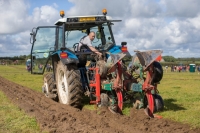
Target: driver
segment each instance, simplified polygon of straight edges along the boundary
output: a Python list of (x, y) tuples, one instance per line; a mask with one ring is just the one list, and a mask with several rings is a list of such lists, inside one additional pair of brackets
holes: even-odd
[(85, 36), (82, 38), (81, 39), (78, 46), (78, 50), (76, 51), (80, 51), (81, 46), (85, 45), (88, 46), (91, 51), (99, 55), (100, 56), (103, 54), (101, 53), (96, 49), (92, 46), (92, 41), (94, 40), (95, 36), (95, 32), (93, 31), (91, 31), (88, 36)]
[[(89, 34), (89, 35), (82, 37), (78, 45), (77, 50), (78, 51), (82, 50), (81, 49), (81, 46), (85, 46), (84, 45), (88, 47), (91, 51), (95, 53), (100, 57), (102, 56), (102, 53), (101, 53), (96, 49), (92, 46), (92, 41), (94, 40), (95, 36), (95, 32), (91, 31)], [(78, 56), (79, 60), (78, 67), (85, 67), (87, 60), (87, 56), (85, 55), (80, 55)]]

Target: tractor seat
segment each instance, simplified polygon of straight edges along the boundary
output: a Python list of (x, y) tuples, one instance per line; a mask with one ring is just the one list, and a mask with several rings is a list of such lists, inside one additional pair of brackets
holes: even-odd
[(80, 51), (78, 52), (91, 52), (90, 48), (86, 45), (82, 45), (80, 48)]
[(78, 51), (78, 47), (79, 43), (75, 43), (73, 47), (74, 49), (75, 54), (76, 53), (80, 53), (83, 54), (81, 53), (85, 54), (83, 53), (87, 54), (86, 53), (90, 54), (92, 52), (88, 46), (87, 45), (83, 45), (80, 47), (80, 51)]

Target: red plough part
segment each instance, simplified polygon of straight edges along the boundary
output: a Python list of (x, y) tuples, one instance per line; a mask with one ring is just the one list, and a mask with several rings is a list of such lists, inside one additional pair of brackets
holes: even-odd
[(118, 102), (118, 112), (121, 113), (122, 113), (123, 105), (123, 98), (122, 93), (120, 89), (116, 90), (116, 91)]
[(152, 118), (156, 117), (158, 118), (162, 118), (162, 116), (152, 114), (154, 113), (155, 103), (154, 98), (151, 91), (154, 90), (155, 92), (157, 88), (156, 87), (158, 86), (154, 85), (156, 86), (151, 85), (152, 78), (153, 74), (153, 65), (151, 64), (148, 69), (147, 71), (146, 78), (142, 87), (143, 91), (144, 90), (147, 100), (148, 104), (146, 108), (145, 109), (145, 113)]
[(90, 81), (89, 87), (90, 86), (91, 87), (95, 87), (95, 88), (96, 92), (95, 90), (96, 94), (95, 92), (96, 97), (96, 101), (90, 101), (91, 104), (95, 104), (98, 105), (100, 101), (100, 79), (99, 68), (95, 68), (97, 67), (93, 68), (89, 68), (89, 70), (95, 71), (95, 80), (94, 81)]
[(118, 103), (118, 112), (121, 113), (122, 113), (123, 105), (123, 98), (121, 88), (122, 90), (122, 68), (120, 60), (118, 63), (117, 61), (117, 77), (115, 82), (114, 83), (114, 88), (117, 88), (115, 90), (117, 95)]

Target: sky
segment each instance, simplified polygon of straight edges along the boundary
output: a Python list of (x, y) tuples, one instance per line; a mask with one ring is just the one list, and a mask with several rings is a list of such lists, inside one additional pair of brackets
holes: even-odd
[(69, 16), (92, 15), (101, 14), (103, 8), (107, 8), (107, 15), (112, 17), (114, 19), (119, 19), (123, 21), (114, 24), (113, 29), (116, 44), (119, 45), (126, 40), (129, 52), (133, 55), (135, 50), (147, 50), (160, 49), (163, 51), (162, 55), (165, 56), (169, 55), (176, 58), (183, 57), (200, 57), (200, 0), (0, 0), (0, 57), (10, 56), (10, 57), (30, 54), (31, 49), (30, 38), (30, 33), (34, 27), (52, 25), (60, 18), (59, 11), (64, 9), (65, 13), (65, 17)]

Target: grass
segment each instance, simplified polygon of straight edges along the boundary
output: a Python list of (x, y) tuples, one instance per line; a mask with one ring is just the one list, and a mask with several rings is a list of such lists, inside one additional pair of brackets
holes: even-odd
[[(162, 117), (183, 123), (186, 123), (194, 127), (200, 128), (200, 114), (199, 116), (200, 108), (200, 98), (199, 94), (200, 86), (200, 73), (198, 76), (197, 72), (193, 73), (187, 72), (170, 72), (168, 68), (168, 72), (164, 71), (163, 79), (162, 79), (160, 84), (158, 85), (158, 89), (164, 101), (165, 107), (164, 106), (164, 111), (157, 114), (164, 116)], [(0, 66), (0, 76), (4, 77), (14, 82), (30, 88), (37, 91), (41, 92), (41, 87), (43, 83), (43, 79), (42, 81), (43, 76), (41, 75), (32, 75), (25, 70), (25, 66)], [(3, 118), (0, 123), (0, 127), (1, 129), (1, 125), (5, 130), (7, 126), (6, 122), (7, 122), (6, 118)], [(129, 114), (130, 110), (130, 106), (128, 105), (127, 104), (123, 111), (124, 114)], [(84, 108), (93, 110), (95, 109), (93, 105), (85, 104)], [(6, 113), (7, 109), (2, 108), (0, 114), (2, 118), (2, 116), (6, 117), (8, 116), (2, 113)], [(11, 113), (10, 115), (9, 120), (11, 121), (15, 121), (15, 116), (11, 117)], [(36, 125), (36, 121), (35, 124), (33, 118), (32, 120), (30, 117), (27, 121), (30, 119), (29, 123), (34, 123), (33, 125)], [(8, 106), (8, 107), (12, 105), (8, 102), (6, 106)], [(25, 120), (25, 122), (23, 119), (24, 123), (24, 125), (28, 125)], [(37, 127), (34, 127), (36, 131), (39, 131)], [(0, 100), (1, 100), (6, 98), (1, 98)], [(89, 99), (85, 99), (86, 101)], [(19, 117), (18, 121), (20, 121)], [(12, 127), (8, 127), (11, 128), (12, 130)], [(17, 130), (20, 131), (21, 129)], [(9, 112), (8, 115), (9, 116)]]
[[(39, 133), (40, 131), (39, 127), (36, 121), (36, 119), (28, 116), (16, 106), (11, 103), (3, 93), (0, 90), (0, 132), (9, 133), (30, 133), (34, 132), (35, 133)], [(0, 65), (0, 76), (1, 76), (9, 80), (22, 85), (33, 89), (37, 91), (41, 91), (41, 87), (43, 83), (42, 78), (44, 76), (40, 75), (32, 75), (25, 70), (25, 66), (4, 66)]]
[(193, 73), (187, 72), (165, 72), (162, 80), (158, 87), (158, 88), (163, 99), (165, 104), (164, 111), (159, 114), (161, 115), (165, 118), (171, 119), (182, 123), (186, 123), (191, 125), (193, 127), (200, 127), (200, 118), (199, 114), (200, 110), (200, 99), (199, 95), (200, 85), (200, 75), (197, 74), (197, 72)]
[(11, 81), (19, 84), (30, 88), (34, 90), (39, 91), (41, 92), (41, 88), (43, 84), (43, 75), (33, 75), (26, 71), (25, 66), (19, 65), (4, 66), (0, 65), (0, 76), (1, 76)]
[(29, 117), (22, 111), (17, 107), (10, 103), (10, 102), (5, 95), (1, 92), (0, 93), (0, 128), (0, 132), (3, 133), (23, 133), (36, 132), (34, 133), (40, 132), (39, 127), (37, 124), (36, 120), (33, 118)]

